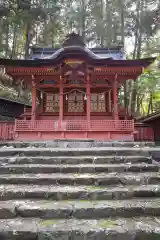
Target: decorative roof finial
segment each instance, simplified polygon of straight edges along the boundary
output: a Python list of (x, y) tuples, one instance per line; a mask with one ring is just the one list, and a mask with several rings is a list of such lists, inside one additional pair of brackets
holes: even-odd
[(78, 34), (74, 32), (71, 33), (67, 35), (63, 44), (63, 47), (72, 46), (78, 46), (85, 47), (85, 45), (83, 37)]

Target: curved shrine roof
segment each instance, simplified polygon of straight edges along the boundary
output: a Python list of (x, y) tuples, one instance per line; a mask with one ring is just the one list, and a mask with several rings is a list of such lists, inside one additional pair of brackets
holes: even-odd
[[(46, 59), (50, 59), (57, 60), (55, 59), (60, 58), (66, 55), (72, 55), (70, 56), (76, 55), (76, 57), (80, 55), (82, 55), (88, 58), (96, 60), (103, 59), (98, 55), (97, 55), (89, 49), (87, 47), (77, 46), (66, 46), (68, 47), (64, 47), (59, 49), (54, 53), (51, 56), (47, 57), (43, 57)], [(111, 58), (105, 58), (108, 59), (113, 59)]]
[[(156, 58), (150, 58), (135, 60), (123, 60), (123, 58), (122, 47), (120, 47), (109, 49), (97, 48), (92, 50), (86, 47), (84, 42), (83, 41), (82, 37), (77, 34), (73, 33), (72, 33), (67, 36), (67, 37), (63, 44), (62, 48), (54, 50), (55, 49), (50, 49), (44, 56), (44, 52), (48, 49), (38, 48), (39, 49), (34, 48), (32, 49), (33, 55), (36, 50), (39, 54), (39, 58), (35, 59), (32, 55), (32, 59), (24, 60), (22, 60), (0, 59), (0, 65), (10, 66), (23, 67), (48, 67), (57, 65), (67, 58), (77, 59), (81, 58), (85, 60), (88, 64), (95, 66), (114, 67), (144, 67), (144, 68), (151, 64), (155, 59)], [(116, 58), (112, 57), (112, 52), (115, 51), (113, 50), (119, 51), (121, 57), (119, 60)], [(108, 51), (111, 54), (107, 55), (108, 54), (101, 54)]]
[[(136, 60), (121, 60), (103, 59), (98, 58), (94, 59), (89, 58), (87, 59), (86, 59), (88, 63), (96, 66), (113, 67), (139, 67), (137, 66), (144, 67), (144, 68), (151, 64), (155, 59), (156, 58), (148, 58)], [(61, 63), (62, 60), (64, 60), (64, 56), (62, 56), (60, 57), (48, 59), (44, 59), (28, 60), (22, 60), (4, 59), (0, 59), (0, 65), (8, 66), (25, 67), (47, 67), (56, 65), (60, 63)], [(72, 58), (76, 57), (72, 55)], [(70, 56), (69, 54), (68, 57)]]

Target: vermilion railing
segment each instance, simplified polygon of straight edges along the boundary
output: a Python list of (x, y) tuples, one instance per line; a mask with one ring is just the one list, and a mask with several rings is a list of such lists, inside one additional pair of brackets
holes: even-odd
[(15, 137), (14, 133), (15, 123), (13, 122), (0, 122), (0, 140), (3, 141), (14, 140), (14, 135)]
[(70, 120), (64, 121), (58, 122), (60, 121), (46, 120), (37, 120), (33, 121), (29, 120), (16, 120), (16, 122), (15, 127), (16, 131), (108, 131), (112, 132), (121, 131), (130, 132), (134, 131), (134, 122), (131, 120), (92, 120), (89, 122), (86, 120)]
[(154, 141), (154, 133), (152, 128), (143, 124), (135, 124), (135, 128), (132, 120), (126, 120), (122, 121), (120, 120), (116, 121), (112, 120), (92, 120), (91, 119), (90, 124), (85, 120), (71, 120), (63, 121), (60, 123), (59, 121), (45, 120), (38, 120), (34, 121), (28, 120), (16, 120), (16, 122), (0, 122), (0, 140), (3, 141), (14, 140), (15, 136), (15, 130), (20, 132), (23, 131), (43, 131), (97, 131), (119, 132), (130, 132), (134, 131), (135, 133), (134, 137), (135, 141)]

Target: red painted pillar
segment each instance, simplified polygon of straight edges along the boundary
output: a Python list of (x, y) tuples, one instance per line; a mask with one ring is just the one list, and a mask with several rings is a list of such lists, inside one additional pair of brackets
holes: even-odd
[(112, 108), (111, 104), (112, 104), (111, 94), (111, 90), (109, 90), (108, 93), (108, 112), (111, 113), (112, 112)]
[(86, 91), (87, 97), (87, 99), (86, 104), (87, 102), (86, 106), (87, 105), (86, 109), (87, 113), (87, 119), (88, 127), (88, 131), (90, 128), (90, 119), (91, 115), (90, 117), (91, 113), (91, 105), (90, 101), (91, 95), (91, 89), (89, 81), (89, 80), (88, 78)]
[(118, 81), (117, 77), (118, 79), (117, 73), (114, 78), (113, 85), (113, 118), (114, 120), (118, 120)]
[(32, 85), (32, 114), (31, 118), (32, 120), (36, 120), (36, 92), (37, 92), (36, 88), (36, 84), (33, 80)]
[(63, 86), (60, 86), (59, 91), (59, 126), (61, 129), (62, 124), (61, 124), (63, 120), (63, 110), (64, 106), (63, 101)]

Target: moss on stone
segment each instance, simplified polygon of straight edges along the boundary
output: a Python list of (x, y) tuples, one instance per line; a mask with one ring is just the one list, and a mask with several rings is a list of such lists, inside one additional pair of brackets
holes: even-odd
[(47, 220), (41, 220), (39, 224), (42, 226), (50, 225), (54, 225), (58, 222), (54, 219), (51, 219)]
[(100, 227), (106, 229), (104, 228), (109, 228), (114, 226), (118, 224), (117, 223), (113, 221), (109, 220), (103, 220), (105, 221), (100, 221), (97, 223), (97, 227)]

